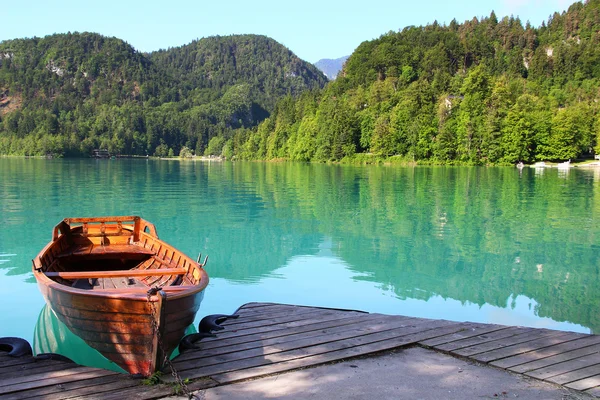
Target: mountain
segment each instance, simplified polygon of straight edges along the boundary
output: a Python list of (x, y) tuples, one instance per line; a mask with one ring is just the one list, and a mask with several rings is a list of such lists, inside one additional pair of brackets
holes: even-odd
[(342, 69), (344, 64), (349, 57), (350, 56), (345, 56), (340, 58), (334, 59), (322, 59), (314, 64), (317, 68), (325, 74), (329, 80), (334, 80)]
[[(250, 85), (253, 98), (268, 110), (272, 110), (277, 100), (288, 94), (295, 96), (304, 91), (323, 87), (327, 80), (315, 66), (300, 59), (289, 50), (271, 38), (259, 35), (234, 35), (232, 36), (220, 36), (205, 38), (177, 48), (150, 53), (150, 58), (158, 67), (176, 78), (182, 88), (207, 89), (218, 91), (242, 82)], [(184, 91), (183, 96), (190, 93)]]
[(113, 153), (167, 155), (171, 153), (178, 154), (185, 147), (202, 155), (214, 138), (219, 153), (223, 148), (218, 144), (234, 137), (234, 131), (254, 127), (272, 112), (278, 99), (287, 96), (296, 96), (304, 91), (322, 88), (327, 81), (326, 77), (311, 64), (299, 59), (291, 51), (272, 39), (257, 35), (239, 35), (205, 38), (180, 47), (149, 53), (141, 53), (122, 40), (93, 33), (69, 33), (29, 39), (18, 39), (0, 42), (0, 154), (59, 155), (89, 155), (94, 148), (107, 148)]
[(145, 82), (154, 78), (157, 72), (148, 59), (122, 40), (91, 33), (70, 34), (48, 36), (44, 38), (18, 39), (0, 42), (0, 86), (6, 95), (21, 99), (23, 107), (70, 107), (85, 100), (94, 99), (103, 102), (134, 100), (139, 99), (141, 87)]
[(343, 73), (319, 92), (302, 95), (295, 100), (283, 99), (273, 114), (238, 146), (240, 158), (279, 159), (328, 162), (333, 161), (497, 165), (589, 158), (600, 152), (600, 14), (600, 0), (573, 3), (566, 12), (553, 14), (547, 22), (536, 28), (516, 17), (497, 18), (493, 11), (486, 17), (441, 25), (435, 22), (425, 26), (409, 26), (397, 32), (389, 32), (376, 39), (361, 43), (344, 64)]

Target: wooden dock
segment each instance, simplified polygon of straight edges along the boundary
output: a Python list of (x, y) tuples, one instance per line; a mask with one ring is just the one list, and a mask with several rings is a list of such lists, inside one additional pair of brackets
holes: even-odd
[[(173, 360), (173, 364), (183, 379), (188, 379), (189, 390), (198, 390), (259, 377), (412, 346), (421, 346), (549, 382), (600, 397), (600, 336), (532, 328), (456, 322), (279, 304), (249, 303), (238, 309), (239, 318), (226, 321), (223, 325), (227, 328), (217, 333), (217, 337), (199, 341), (200, 349), (187, 351)], [(31, 357), (11, 358), (0, 351), (0, 400), (31, 398), (42, 399), (154, 399), (172, 395), (175, 386), (169, 370), (165, 370), (163, 377), (167, 383), (144, 386), (141, 381), (110, 371), (53, 360), (36, 360)]]

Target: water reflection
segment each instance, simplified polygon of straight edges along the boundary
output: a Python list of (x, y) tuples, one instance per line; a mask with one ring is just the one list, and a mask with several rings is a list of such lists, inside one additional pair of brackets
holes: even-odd
[(12, 260), (9, 258), (16, 256), (16, 254), (6, 254), (0, 253), (0, 265), (6, 263), (10, 262)]
[[(123, 373), (127, 373), (121, 367), (106, 358), (96, 350), (91, 347), (87, 344), (78, 336), (69, 330), (67, 326), (61, 322), (49, 306), (45, 304), (40, 313), (33, 334), (33, 349), (34, 355), (45, 353), (59, 354), (68, 358), (80, 365), (88, 366), (106, 369)], [(195, 326), (189, 326), (185, 334), (196, 333)], [(176, 348), (170, 358), (176, 357), (180, 352)]]
[(33, 349), (34, 355), (45, 353), (51, 353), (63, 355), (80, 365), (91, 366), (115, 371), (125, 373), (123, 369), (113, 362), (107, 359), (94, 349), (89, 346), (80, 338), (69, 330), (66, 325), (59, 320), (50, 307), (45, 305), (40, 312), (33, 336)]

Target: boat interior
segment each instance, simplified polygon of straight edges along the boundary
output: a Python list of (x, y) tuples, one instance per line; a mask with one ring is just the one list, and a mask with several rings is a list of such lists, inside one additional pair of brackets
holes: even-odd
[(129, 217), (134, 220), (129, 224), (119, 219), (126, 217), (104, 219), (76, 219), (66, 220), (57, 225), (53, 233), (53, 240), (39, 259), (35, 269), (40, 270), (49, 278), (61, 284), (75, 288), (88, 290), (146, 288), (155, 287), (175, 287), (197, 285), (201, 277), (194, 262), (167, 244), (159, 240), (153, 225), (137, 217)]

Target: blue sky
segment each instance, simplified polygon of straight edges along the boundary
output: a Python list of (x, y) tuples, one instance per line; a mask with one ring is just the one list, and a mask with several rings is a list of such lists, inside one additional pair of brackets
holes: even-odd
[(410, 25), (423, 25), (435, 21), (448, 24), (454, 17), (459, 23), (474, 17), (488, 16), (493, 9), (500, 20), (505, 15), (519, 16), (523, 22), (530, 21), (533, 26), (538, 26), (556, 11), (565, 11), (574, 0), (428, 0), (424, 1), (414, 0), (362, 0), (307, 0), (294, 2), (282, 0), (213, 0), (208, 2), (200, 0), (143, 1), (137, 0), (105, 0), (96, 2), (77, 0), (29, 0), (25, 1), (3, 1), (0, 7), (0, 40), (28, 37), (42, 37), (49, 34), (82, 31), (94, 32), (123, 39), (140, 51), (150, 51), (189, 44), (192, 40), (209, 36), (248, 33), (267, 35), (283, 44), (304, 60), (315, 62), (322, 58), (336, 58), (350, 54), (362, 41), (374, 39), (391, 30), (396, 31)]

